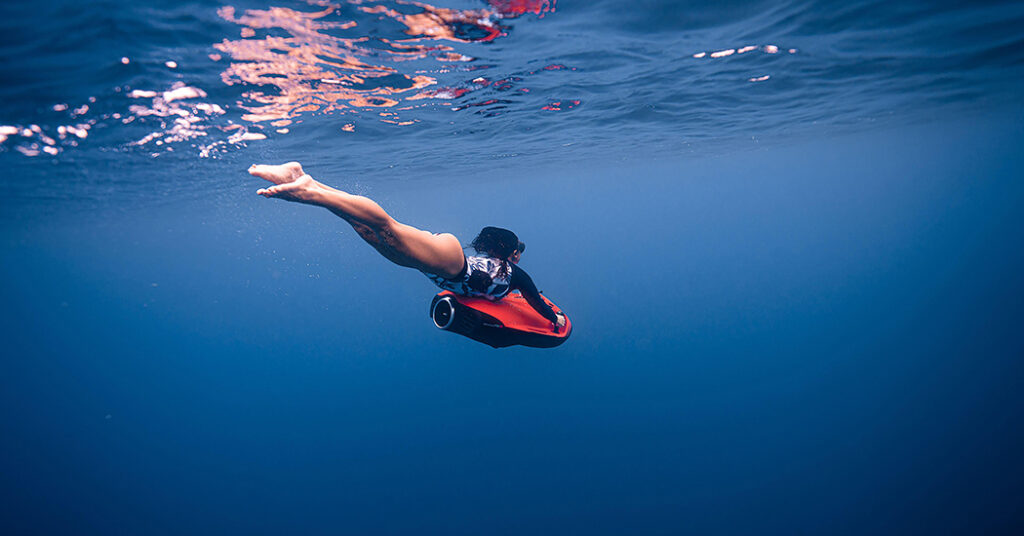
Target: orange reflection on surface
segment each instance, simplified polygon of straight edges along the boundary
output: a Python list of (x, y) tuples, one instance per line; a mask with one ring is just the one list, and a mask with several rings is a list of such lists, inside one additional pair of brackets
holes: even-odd
[[(238, 105), (247, 112), (241, 118), (252, 123), (271, 122), (274, 127), (286, 127), (303, 114), (342, 112), (349, 113), (368, 108), (394, 108), (404, 102), (426, 98), (458, 96), (459, 90), (423, 90), (438, 83), (433, 77), (422, 74), (405, 74), (392, 65), (398, 62), (431, 58), (439, 62), (466, 62), (474, 59), (457, 52), (443, 40), (453, 43), (488, 42), (504, 35), (504, 29), (496, 21), (529, 13), (540, 15), (554, 10), (554, 0), (489, 0), (490, 8), (462, 10), (436, 7), (425, 3), (405, 0), (346, 0), (359, 12), (392, 20), (402, 26), (407, 37), (398, 39), (374, 38), (368, 36), (338, 37), (339, 31), (357, 28), (357, 21), (339, 19), (341, 5), (327, 0), (307, 0), (318, 11), (306, 12), (274, 6), (265, 10), (248, 10), (239, 15), (233, 7), (222, 7), (217, 12), (223, 19), (243, 26), (240, 39), (223, 41), (213, 46), (232, 61), (220, 76), (227, 85), (244, 84), (253, 88), (242, 95), (246, 100)], [(403, 125), (412, 124), (391, 116), (380, 121)], [(210, 59), (221, 60), (221, 54), (213, 54)], [(282, 38), (280, 30), (289, 35)]]
[[(240, 16), (231, 6), (219, 8), (218, 13), (223, 19), (242, 25), (241, 39), (221, 41), (213, 47), (233, 60), (220, 76), (227, 85), (245, 84), (255, 88), (243, 94), (246, 101), (238, 105), (247, 112), (241, 118), (252, 123), (271, 122), (276, 127), (286, 126), (303, 114), (357, 111), (366, 108), (393, 108), (414, 95), (423, 95), (422, 90), (437, 83), (433, 77), (422, 74), (406, 74), (387, 64), (430, 57), (442, 62), (461, 62), (473, 60), (436, 41), (448, 41), (460, 43), (489, 41), (503, 35), (501, 26), (492, 21), (504, 14), (487, 9), (461, 10), (434, 7), (424, 3), (395, 0), (388, 4), (419, 10), (413, 13), (405, 13), (381, 3), (362, 0), (348, 0), (361, 12), (392, 19), (404, 26), (407, 39), (375, 39), (374, 43), (384, 43), (385, 48), (371, 46), (371, 37), (339, 37), (330, 33), (355, 28), (356, 21), (329, 20), (338, 15), (340, 5), (322, 0), (307, 0), (322, 9), (310, 13), (275, 6), (265, 10), (247, 10)], [(548, 2), (525, 0), (510, 7), (507, 17), (529, 12), (541, 13), (554, 8)], [(288, 36), (270, 35), (272, 29), (286, 31)], [(412, 122), (389, 118), (387, 122), (406, 125)]]
[[(267, 138), (270, 128), (282, 135), (305, 114), (372, 112), (376, 120), (396, 125), (410, 125), (419, 120), (399, 117), (427, 105), (424, 100), (453, 100), (486, 88), (482, 102), (465, 103), (452, 109), (496, 106), (486, 113), (498, 114), (512, 101), (493, 98), (492, 93), (510, 91), (529, 93), (529, 88), (517, 87), (523, 76), (538, 74), (535, 70), (494, 80), (482, 77), (459, 83), (460, 87), (441, 87), (429, 74), (486, 69), (492, 66), (454, 66), (449, 64), (475, 60), (453, 48), (468, 43), (489, 42), (507, 34), (500, 21), (532, 13), (541, 16), (555, 10), (555, 0), (490, 0), (480, 9), (449, 9), (409, 0), (308, 0), (311, 12), (275, 7), (238, 13), (234, 7), (225, 6), (216, 11), (221, 18), (241, 26), (237, 39), (226, 39), (212, 46), (218, 51), (207, 55), (210, 61), (226, 65), (220, 79), (229, 86), (244, 85), (241, 120), (252, 124), (237, 124), (226, 116), (235, 114), (231, 106), (205, 102), (207, 91), (179, 81), (164, 91), (124, 87), (125, 95), (131, 99), (127, 112), (99, 114), (89, 106), (97, 101), (93, 96), (78, 106), (58, 102), (51, 111), (62, 115), (55, 127), (0, 125), (0, 153), (11, 148), (28, 156), (55, 155), (89, 137), (91, 128), (103, 120), (148, 130), (127, 145), (152, 150), (174, 151), (171, 145), (191, 141), (203, 157), (213, 156), (224, 147)], [(370, 21), (370, 29), (345, 37), (339, 36), (365, 22), (367, 16), (395, 22), (403, 28), (389, 38), (375, 36), (383, 28)], [(421, 67), (402, 73), (400, 63), (412, 60), (438, 61), (438, 68)], [(579, 100), (550, 103), (544, 110), (569, 109), (579, 104)], [(361, 23), (340, 18), (343, 4), (359, 15)], [(170, 69), (179, 69), (178, 61), (169, 59), (162, 64)], [(355, 123), (347, 122), (340, 130), (355, 133)], [(121, 66), (134, 63), (127, 56), (118, 58)], [(548, 65), (543, 70), (568, 69), (561, 65)]]
[[(359, 8), (364, 12), (372, 14), (380, 14), (385, 15), (401, 23), (406, 26), (406, 34), (419, 38), (442, 39), (460, 42), (479, 41), (490, 41), (502, 35), (500, 27), (489, 19), (495, 13), (488, 10), (459, 10), (444, 8), (440, 8), (417, 2), (395, 2), (399, 4), (415, 6), (423, 9), (421, 13), (405, 14), (382, 5)], [(463, 32), (463, 38), (457, 35), (457, 24), (467, 24), (483, 31), (483, 36), (475, 38), (470, 37)]]
[(502, 15), (506, 17), (512, 17), (522, 15), (528, 13), (532, 13), (543, 17), (544, 14), (555, 9), (556, 0), (488, 0), (488, 3)]
[(229, 21), (244, 25), (256, 36), (256, 30), (279, 28), (289, 33), (292, 37), (278, 37), (271, 35), (255, 39), (225, 40), (213, 46), (234, 60), (220, 77), (228, 86), (240, 83), (275, 88), (276, 93), (257, 89), (246, 92), (243, 96), (253, 102), (239, 104), (248, 112), (241, 118), (251, 122), (273, 121), (274, 126), (285, 126), (302, 113), (328, 113), (350, 108), (395, 106), (399, 101), (393, 96), (409, 91), (417, 90), (436, 83), (433, 78), (421, 75), (411, 76), (398, 73), (393, 68), (366, 63), (358, 58), (374, 54), (358, 45), (369, 38), (342, 38), (329, 35), (323, 31), (350, 29), (357, 24), (352, 21), (336, 22), (320, 20), (336, 12), (337, 6), (331, 4), (323, 10), (309, 13), (285, 8), (271, 8), (267, 10), (250, 10), (237, 17), (233, 7), (222, 7), (217, 14)]

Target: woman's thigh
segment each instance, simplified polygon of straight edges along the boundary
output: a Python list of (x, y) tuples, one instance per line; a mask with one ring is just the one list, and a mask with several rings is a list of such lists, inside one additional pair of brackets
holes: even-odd
[(398, 264), (411, 267), (419, 270), (449, 278), (457, 276), (463, 268), (464, 256), (461, 244), (454, 235), (448, 233), (434, 234), (396, 221), (380, 232), (393, 254), (397, 254), (397, 258), (391, 255), (385, 255)]

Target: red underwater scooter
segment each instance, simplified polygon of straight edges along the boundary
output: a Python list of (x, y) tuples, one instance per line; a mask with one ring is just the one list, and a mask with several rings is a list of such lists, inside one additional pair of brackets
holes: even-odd
[[(571, 320), (566, 316), (565, 326), (555, 333), (550, 322), (535, 311), (519, 292), (512, 292), (496, 303), (484, 298), (461, 296), (449, 291), (442, 291), (433, 298), (430, 308), (430, 315), (436, 327), (443, 330), (454, 332), (496, 348), (518, 345), (541, 348), (557, 347), (568, 339), (572, 331)], [(557, 313), (565, 314), (559, 307), (542, 295), (542, 299)]]

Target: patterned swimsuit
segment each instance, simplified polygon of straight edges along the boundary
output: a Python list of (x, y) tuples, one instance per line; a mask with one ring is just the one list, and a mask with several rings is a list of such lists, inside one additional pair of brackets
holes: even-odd
[[(442, 289), (451, 291), (460, 295), (485, 298), (492, 301), (497, 301), (504, 297), (512, 290), (511, 281), (512, 270), (507, 263), (496, 258), (484, 256), (467, 256), (463, 273), (455, 278), (450, 280), (434, 274), (423, 273)], [(469, 287), (469, 281), (474, 272), (485, 272), (491, 277), (492, 282), (485, 292), (479, 292)], [(504, 264), (504, 275), (499, 275), (502, 270)]]

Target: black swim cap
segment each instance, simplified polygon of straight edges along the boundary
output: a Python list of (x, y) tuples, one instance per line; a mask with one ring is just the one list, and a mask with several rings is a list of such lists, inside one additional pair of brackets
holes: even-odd
[(516, 235), (511, 231), (506, 229), (494, 227), (485, 227), (472, 242), (471, 245), (477, 252), (486, 254), (501, 259), (507, 259), (518, 248), (521, 243)]

